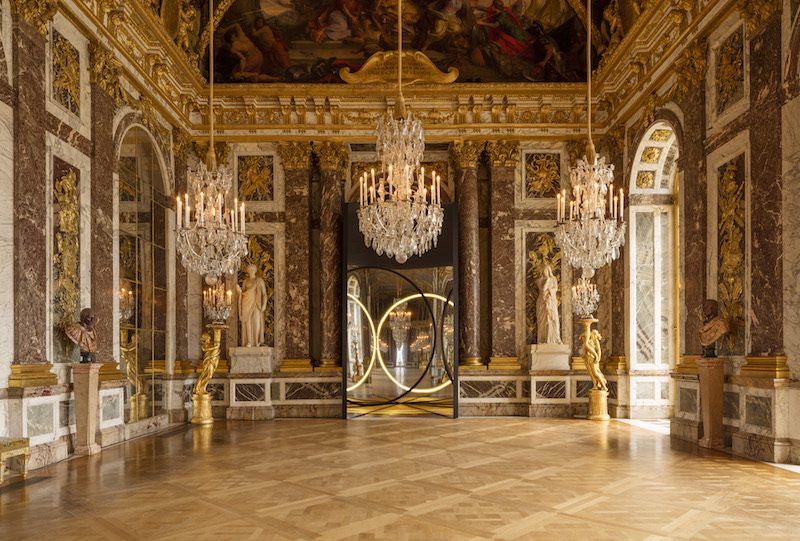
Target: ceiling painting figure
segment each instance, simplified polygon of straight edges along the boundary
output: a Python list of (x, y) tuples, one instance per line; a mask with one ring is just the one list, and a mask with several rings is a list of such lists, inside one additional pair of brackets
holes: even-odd
[[(215, 9), (221, 16), (214, 32), (216, 80), (223, 83), (343, 83), (338, 74), (345, 66), (356, 72), (374, 52), (397, 50), (397, 24), (403, 25), (403, 49), (421, 51), (441, 70), (458, 69), (458, 82), (576, 82), (585, 80), (585, 0), (405, 0), (399, 18), (395, 0), (217, 0)], [(621, 0), (595, 0), (593, 12), (597, 38), (591, 53), (596, 56), (620, 41), (622, 29), (619, 14)], [(199, 1), (185, 0), (182, 14), (197, 14), (196, 20), (187, 20), (177, 39), (189, 53), (199, 55), (201, 68), (207, 71), (208, 61), (202, 36), (208, 26), (208, 11)]]

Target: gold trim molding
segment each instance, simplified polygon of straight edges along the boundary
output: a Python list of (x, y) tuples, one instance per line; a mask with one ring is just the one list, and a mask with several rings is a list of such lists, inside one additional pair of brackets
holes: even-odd
[(627, 370), (628, 368), (626, 356), (610, 356), (608, 362), (607, 360), (605, 364), (604, 369), (609, 370)]
[(318, 142), (313, 142), (313, 151), (319, 161), (320, 170), (336, 170), (341, 172), (343, 178), (346, 171), (346, 165), (348, 157), (347, 149), (343, 143), (330, 141)]
[[(358, 71), (354, 72), (348, 67), (343, 68), (338, 72), (341, 79), (350, 84), (383, 83), (391, 83), (397, 81), (398, 61), (399, 56), (397, 51), (379, 51), (370, 56)], [(445, 84), (452, 83), (458, 78), (459, 72), (455, 67), (450, 67), (447, 72), (442, 72), (422, 51), (403, 51), (403, 84), (410, 84), (419, 82)]]
[(107, 363), (102, 363), (100, 368), (98, 377), (99, 381), (107, 381), (122, 380), (126, 379), (125, 377), (119, 369), (116, 362), (109, 362)]
[(56, 374), (51, 372), (53, 364), (11, 364), (11, 372), (8, 382), (8, 387), (21, 388), (25, 388), (42, 386), (57, 385), (58, 381)]
[(744, 377), (774, 379), (785, 379), (790, 377), (789, 367), (786, 364), (787, 356), (772, 356), (768, 357), (752, 356), (745, 356), (746, 364), (740, 368), (740, 376)]
[(313, 371), (313, 367), (311, 363), (311, 359), (284, 359), (281, 366), (279, 370), (281, 372), (309, 372)]
[(488, 370), (518, 370), (522, 368), (518, 360), (518, 357), (490, 357), (490, 362), (488, 366)]
[(461, 170), (467, 168), (477, 168), (479, 164), (481, 155), (487, 143), (480, 141), (454, 141), (450, 147), (450, 155), (454, 163), (456, 169)]
[(699, 355), (684, 355), (680, 357), (680, 364), (676, 367), (675, 372), (681, 374), (685, 374), (698, 375), (697, 360), (702, 357)]

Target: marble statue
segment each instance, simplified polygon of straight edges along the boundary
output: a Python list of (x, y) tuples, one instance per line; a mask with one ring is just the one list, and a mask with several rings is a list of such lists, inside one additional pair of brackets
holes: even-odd
[(542, 268), (541, 275), (537, 282), (539, 293), (536, 304), (537, 338), (537, 344), (562, 344), (560, 333), (560, 327), (557, 296), (558, 288), (558, 282), (549, 264), (544, 264)]
[(94, 310), (90, 308), (85, 308), (80, 313), (80, 321), (65, 327), (64, 331), (68, 338), (80, 348), (81, 360), (82, 363), (89, 363), (93, 362), (92, 358), (97, 346), (96, 332), (93, 325), (96, 321), (96, 314)]
[(718, 305), (717, 301), (711, 299), (707, 299), (702, 302), (703, 322), (699, 331), (699, 336), (700, 342), (703, 347), (703, 357), (708, 358), (712, 358), (716, 357), (715, 345), (717, 340), (729, 331), (729, 325), (726, 319), (722, 316), (718, 314)]
[(239, 312), (239, 319), (241, 324), (240, 347), (258, 347), (264, 343), (264, 314), (267, 304), (267, 295), (265, 281), (256, 275), (257, 269), (256, 264), (247, 264), (247, 276), (240, 287), (237, 283), (237, 290), (239, 294), (238, 306)]

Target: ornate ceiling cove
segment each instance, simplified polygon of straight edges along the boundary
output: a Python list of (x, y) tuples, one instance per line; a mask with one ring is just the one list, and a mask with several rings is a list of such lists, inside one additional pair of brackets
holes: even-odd
[[(653, 110), (667, 101), (680, 99), (682, 88), (693, 81), (706, 36), (741, 3), (733, 0), (612, 0), (606, 3), (595, 24), (607, 43), (600, 56), (595, 94), (599, 96), (595, 120), (598, 131), (614, 130), (614, 140), (619, 139), (619, 123), (647, 108)], [(167, 123), (186, 129), (192, 139), (207, 136), (208, 109), (205, 105), (207, 89), (200, 73), (200, 57), (192, 51), (193, 31), (200, 43), (203, 36), (196, 23), (203, 10), (191, 0), (164, 2), (157, 0), (71, 0), (58, 3), (60, 10), (87, 35), (93, 35), (117, 56), (126, 85), (150, 95), (153, 108)], [(509, 81), (411, 85), (405, 93), (433, 140), (460, 137), (504, 138), (552, 138), (579, 137), (585, 121), (585, 87), (582, 83), (564, 82), (523, 83)], [(390, 85), (305, 84), (276, 82), (221, 85), (214, 108), (223, 138), (230, 140), (326, 137), (354, 140), (372, 134), (377, 116), (392, 108), (395, 91)], [(579, 0), (565, 0), (576, 13), (584, 4)], [(225, 12), (235, 3), (227, 0), (216, 5)], [(531, 5), (548, 7), (550, 0), (532, 0)], [(652, 95), (666, 85), (671, 85), (667, 95)], [(753, 15), (763, 21), (765, 7)], [(187, 16), (195, 9), (195, 20)], [(625, 29), (624, 39), (617, 28)]]

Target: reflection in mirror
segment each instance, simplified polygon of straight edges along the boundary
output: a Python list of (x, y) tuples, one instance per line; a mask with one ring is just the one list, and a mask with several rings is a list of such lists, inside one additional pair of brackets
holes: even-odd
[(154, 145), (144, 129), (133, 127), (124, 137), (119, 158), (119, 219), (118, 242), (119, 264), (120, 369), (126, 375), (125, 410), (126, 422), (135, 422), (161, 412), (162, 393), (161, 385), (165, 367), (167, 337), (166, 318), (167, 288), (167, 198), (164, 192), (163, 176)]

